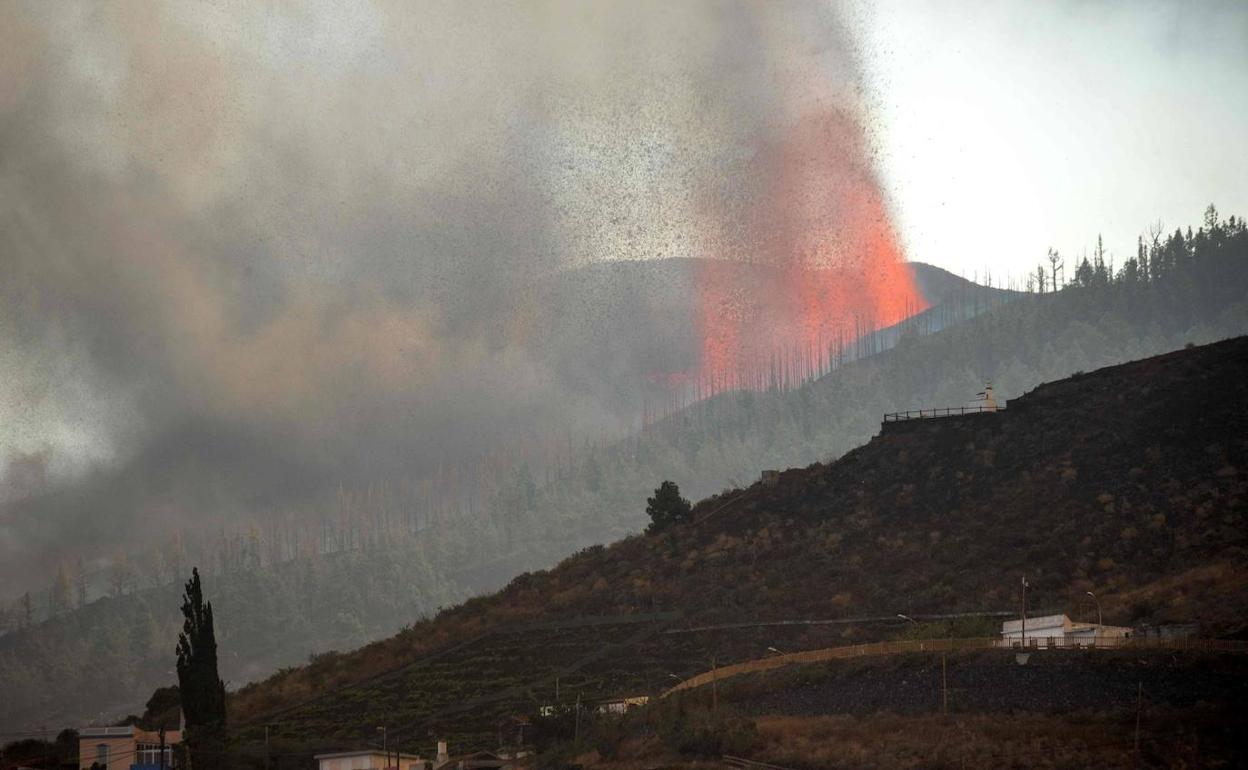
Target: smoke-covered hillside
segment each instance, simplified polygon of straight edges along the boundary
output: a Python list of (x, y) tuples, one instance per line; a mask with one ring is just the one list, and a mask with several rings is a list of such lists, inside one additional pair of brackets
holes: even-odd
[[(687, 518), (611, 545), (586, 549), (549, 570), (521, 575), (495, 595), (475, 599), (376, 645), (280, 674), (237, 693), (233, 704), (237, 735), (255, 747), (268, 724), (290, 755), (352, 744), (388, 718), (393, 743), (423, 752), (431, 729), (474, 747), (489, 745), (497, 719), (534, 712), (553, 697), (554, 678), (585, 700), (660, 691), (671, 686), (671, 671), (687, 675), (738, 660), (764, 657), (770, 644), (789, 652), (879, 638), (900, 624), (896, 612), (929, 615), (1009, 611), (1024, 573), (1033, 612), (1093, 612), (1085, 592), (1099, 595), (1107, 623), (1198, 623), (1206, 635), (1239, 637), (1248, 625), (1244, 463), (1248, 461), (1248, 379), (1248, 336), (1069, 377), (1031, 390), (1003, 412), (891, 424), (870, 442), (836, 461), (786, 471), (773, 483), (759, 482), (698, 503)], [(759, 622), (804, 619), (839, 622), (751, 627)], [(1043, 709), (1043, 699), (1018, 707)], [(994, 635), (992, 621), (977, 634)]]
[[(536, 470), (523, 464), (499, 468), (469, 496), (435, 500), (427, 488), (394, 486), (341, 490), (318, 526), (231, 531), (209, 544), (176, 544), (152, 556), (164, 572), (124, 565), (131, 577), (115, 582), (120, 597), (72, 612), (72, 578), (65, 581), (56, 620), (26, 626), (22, 602), (8, 604), (6, 636), (0, 638), (0, 673), (14, 685), (0, 718), (29, 723), (72, 714), (77, 718), (138, 706), (142, 695), (165, 680), (176, 609), (174, 587), (136, 591), (134, 574), (167, 584), (190, 564), (211, 565), (221, 598), (224, 648), (249, 651), (236, 661), (227, 651), (224, 677), (235, 684), (330, 648), (345, 649), (385, 635), (455, 599), (497, 587), (521, 571), (550, 565), (580, 547), (605, 542), (642, 529), (645, 498), (661, 479), (674, 479), (695, 499), (753, 479), (763, 469), (801, 466), (839, 456), (876, 434), (883, 412), (920, 407), (961, 405), (990, 379), (1005, 398), (1076, 372), (1248, 332), (1248, 230), (1235, 219), (1146, 247), (1142, 260), (1129, 261), (1114, 280), (1091, 264), (1076, 284), (1055, 293), (1023, 295), (970, 320), (928, 335), (918, 320), (903, 331), (896, 348), (841, 365), (829, 374), (792, 391), (724, 393), (671, 415), (618, 444), (576, 446), (564, 459)], [(32, 618), (42, 618), (58, 590), (32, 592)], [(91, 663), (104, 654), (113, 664), (105, 669)]]

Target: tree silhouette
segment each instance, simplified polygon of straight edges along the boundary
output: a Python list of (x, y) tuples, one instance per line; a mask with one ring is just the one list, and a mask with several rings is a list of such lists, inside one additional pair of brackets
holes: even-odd
[(187, 730), (187, 741), (193, 767), (197, 770), (214, 770), (228, 766), (225, 756), (225, 686), (218, 674), (216, 644), (211, 603), (204, 603), (200, 577), (197, 567), (186, 584), (182, 607), (184, 626), (177, 645), (177, 670), (180, 692)]
[(681, 496), (678, 485), (671, 481), (663, 481), (660, 486), (656, 489), (653, 497), (648, 498), (646, 512), (651, 520), (646, 532), (655, 532), (666, 528), (674, 524), (689, 520), (691, 516), (691, 505), (689, 501)]

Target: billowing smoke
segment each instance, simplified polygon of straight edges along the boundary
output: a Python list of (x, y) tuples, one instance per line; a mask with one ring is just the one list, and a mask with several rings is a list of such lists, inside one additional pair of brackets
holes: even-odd
[[(873, 181), (851, 48), (833, 11), (821, 4), (386, 2), (268, 4), (239, 1), (220, 3), (25, 3), (10, 7), (0, 33), (0, 417), (5, 426), (0, 503), (0, 578), (9, 586), (62, 550), (121, 542), (231, 511), (290, 509), (334, 486), (393, 476), (416, 477), (517, 436), (601, 433), (631, 424), (640, 404), (615, 375), (729, 368), (711, 348), (731, 343), (705, 328), (715, 278), (698, 274), (680, 301), (704, 332), (692, 346), (679, 318), (648, 331), (635, 349), (606, 353), (646, 307), (664, 319), (653, 297), (603, 296), (597, 263), (677, 257), (725, 259), (777, 267), (799, 310), (790, 344), (813, 345), (857, 317), (885, 324), (913, 306), (882, 196)], [(601, 321), (607, 361), (588, 360), (566, 332), (572, 318)], [(799, 275), (813, 266), (825, 270), (817, 292)], [(733, 357), (764, 357), (760, 344), (743, 344)], [(601, 317), (603, 307), (624, 308), (622, 326)]]

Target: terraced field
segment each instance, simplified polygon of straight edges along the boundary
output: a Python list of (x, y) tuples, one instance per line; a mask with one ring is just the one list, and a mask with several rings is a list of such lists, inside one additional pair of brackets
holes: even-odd
[(376, 741), (376, 728), (385, 724), (390, 746), (427, 753), (434, 741), (444, 736), (460, 747), (488, 745), (499, 720), (514, 715), (535, 713), (541, 705), (554, 702), (557, 679), (564, 699), (593, 700), (645, 685), (646, 674), (626, 664), (615, 669), (615, 676), (586, 673), (597, 661), (628, 659), (671, 620), (671, 616), (639, 616), (640, 620), (614, 618), (501, 629), (429, 656), (409, 666), (360, 685), (326, 693), (297, 706), (269, 714), (240, 729), (236, 737), (243, 743), (255, 743), (268, 724), (272, 741), (292, 753), (360, 747)]
[(304, 702), (266, 714), (236, 728), (236, 742), (253, 750), (262, 745), (267, 724), (275, 763), (282, 767), (281, 757), (306, 757), (317, 751), (358, 748), (377, 742), (377, 726), (386, 725), (389, 746), (427, 755), (440, 737), (463, 749), (494, 745), (498, 722), (512, 716), (537, 714), (542, 705), (580, 701), (587, 704), (618, 696), (657, 693), (715, 663), (722, 665), (767, 655), (772, 647), (787, 651), (832, 643), (845, 630), (835, 626), (793, 626), (684, 631), (675, 613), (607, 618), (587, 618), (499, 629), (431, 654), (408, 666), (358, 685), (326, 692)]

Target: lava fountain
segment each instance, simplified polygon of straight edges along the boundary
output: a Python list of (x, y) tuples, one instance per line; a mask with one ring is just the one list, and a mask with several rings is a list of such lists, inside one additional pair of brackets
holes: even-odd
[(749, 164), (747, 176), (754, 184), (745, 206), (719, 207), (713, 214), (720, 222), (731, 220), (744, 237), (723, 255), (701, 261), (695, 280), (701, 358), (697, 375), (702, 394), (740, 388), (789, 387), (826, 372), (843, 349), (865, 334), (897, 323), (927, 307), (904, 258), (858, 122), (844, 111), (828, 110), (800, 119), (761, 146)]

